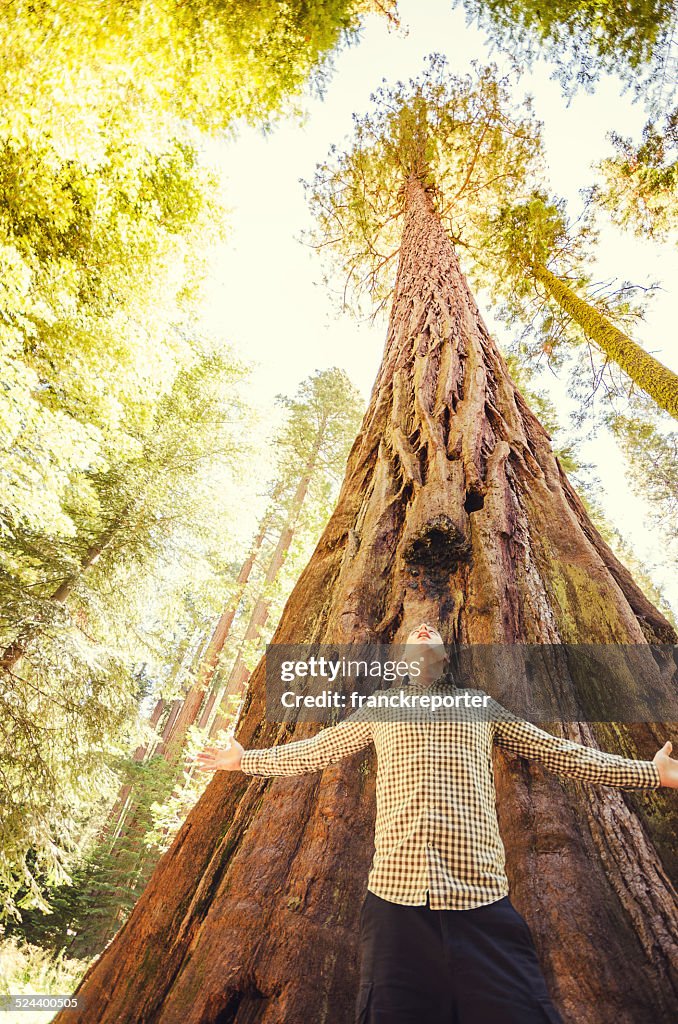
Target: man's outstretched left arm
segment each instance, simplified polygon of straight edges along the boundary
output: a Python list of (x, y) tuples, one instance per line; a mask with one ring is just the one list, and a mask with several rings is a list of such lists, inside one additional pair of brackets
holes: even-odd
[(588, 782), (611, 786), (625, 790), (642, 788), (656, 789), (663, 785), (678, 789), (678, 760), (669, 757), (672, 746), (670, 740), (660, 749), (652, 760), (629, 759), (553, 735), (514, 715), (491, 697), (487, 705), (493, 721), (493, 734), (495, 742), (504, 749), (541, 762), (546, 768), (556, 773)]

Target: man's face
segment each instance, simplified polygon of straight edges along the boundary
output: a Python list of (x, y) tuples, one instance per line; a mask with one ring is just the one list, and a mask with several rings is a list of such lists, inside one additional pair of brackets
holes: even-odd
[(442, 672), (446, 656), (444, 643), (441, 634), (433, 624), (426, 622), (422, 622), (407, 635), (406, 644), (414, 648), (418, 646), (421, 650), (415, 650), (407, 657), (420, 659), (420, 663), (422, 671), (421, 681), (434, 678)]
[(409, 633), (406, 642), (408, 644), (426, 644), (430, 646), (439, 645), (443, 644), (442, 638), (436, 627), (427, 622), (423, 622)]

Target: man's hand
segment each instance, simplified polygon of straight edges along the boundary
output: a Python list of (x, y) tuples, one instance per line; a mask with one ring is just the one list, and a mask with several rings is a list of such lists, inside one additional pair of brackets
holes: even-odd
[(657, 768), (659, 773), (661, 785), (673, 788), (678, 788), (678, 759), (671, 758), (669, 755), (672, 749), (672, 745), (671, 741), (667, 741), (664, 745), (654, 756), (653, 761)]
[[(228, 748), (207, 747), (198, 752), (196, 759), (196, 767), (204, 771), (228, 770), (227, 771), (239, 770), (244, 749), (238, 741), (232, 738)], [(675, 763), (678, 770), (678, 762)]]

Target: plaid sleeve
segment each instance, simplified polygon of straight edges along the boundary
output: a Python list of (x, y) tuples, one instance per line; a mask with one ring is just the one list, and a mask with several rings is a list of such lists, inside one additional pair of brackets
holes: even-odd
[(318, 771), (367, 746), (372, 740), (371, 722), (367, 720), (359, 720), (353, 716), (335, 725), (324, 728), (312, 737), (267, 748), (245, 750), (241, 759), (240, 769), (247, 774), (265, 776), (286, 776)]
[(514, 715), (492, 698), (487, 705), (492, 709), (494, 741), (502, 748), (527, 758), (538, 760), (548, 769), (560, 775), (569, 776), (583, 781), (610, 786), (625, 790), (641, 788), (656, 789), (661, 785), (658, 769), (653, 761), (629, 759), (553, 735)]

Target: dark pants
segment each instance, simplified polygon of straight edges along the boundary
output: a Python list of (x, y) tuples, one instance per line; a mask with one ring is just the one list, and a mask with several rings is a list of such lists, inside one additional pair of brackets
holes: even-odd
[(356, 1024), (563, 1024), (563, 1020), (550, 999), (527, 922), (513, 906), (508, 895), (493, 903), (466, 910), (432, 910), (428, 904), (419, 906), (402, 905), (383, 900), (368, 889), (360, 914), (361, 971), (356, 1011)]

